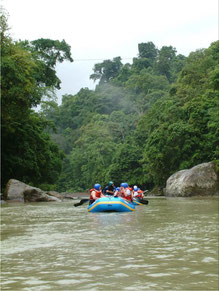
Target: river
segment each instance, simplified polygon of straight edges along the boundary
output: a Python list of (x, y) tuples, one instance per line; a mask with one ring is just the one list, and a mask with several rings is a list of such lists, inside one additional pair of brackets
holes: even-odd
[(150, 204), (136, 207), (136, 211), (131, 213), (88, 213), (86, 204), (75, 208), (73, 202), (51, 203), (30, 203), (26, 204), (10, 203), (3, 204), (1, 208), (1, 290), (25, 290), (29, 291), (52, 290), (136, 290), (218, 290), (218, 198), (148, 198)]

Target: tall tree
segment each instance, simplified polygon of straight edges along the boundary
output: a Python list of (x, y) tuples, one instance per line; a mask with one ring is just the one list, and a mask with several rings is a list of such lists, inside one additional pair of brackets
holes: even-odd
[(157, 59), (156, 68), (158, 72), (159, 73), (166, 76), (169, 81), (171, 82), (173, 80), (171, 79), (172, 75), (171, 73), (172, 65), (173, 61), (176, 56), (176, 49), (171, 46), (163, 46), (159, 51), (158, 57)]
[(100, 84), (108, 82), (117, 76), (118, 76), (119, 73), (122, 67), (121, 57), (114, 57), (112, 61), (110, 60), (106, 60), (101, 63), (97, 64), (95, 64), (94, 69), (94, 73), (89, 78), (95, 80), (93, 81), (100, 80)]
[(156, 58), (158, 53), (158, 48), (157, 50), (153, 42), (148, 42), (146, 43), (142, 43), (138, 44), (139, 58), (144, 58), (148, 59), (152, 64), (154, 60), (155, 61)]
[[(50, 136), (44, 132), (44, 128), (50, 124), (41, 115), (34, 112), (31, 108), (40, 103), (43, 96), (58, 86), (57, 77), (52, 68), (55, 66), (56, 61), (61, 61), (65, 59), (65, 55), (60, 57), (60, 52), (63, 48), (57, 49), (49, 45), (48, 51), (46, 45), (39, 50), (39, 48), (34, 51), (33, 47), (24, 46), (22, 42), (13, 42), (6, 30), (7, 17), (1, 17), (1, 47), (2, 51), (1, 76), (1, 83), (2, 87), (1, 94), (1, 121), (2, 143), (2, 187), (11, 178), (18, 178), (26, 182), (31, 182), (37, 184), (44, 182), (54, 183), (61, 169), (61, 162), (63, 155), (56, 145), (52, 142)], [(52, 72), (52, 77), (48, 74), (46, 77), (44, 72)], [(42, 57), (44, 48), (46, 57)], [(39, 43), (44, 43), (41, 39)], [(44, 71), (46, 67), (49, 71)], [(58, 54), (54, 57), (54, 53)]]

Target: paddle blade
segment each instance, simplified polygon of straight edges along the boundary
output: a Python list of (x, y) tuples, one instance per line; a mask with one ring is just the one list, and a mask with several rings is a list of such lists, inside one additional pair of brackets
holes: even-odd
[(80, 202), (74, 204), (75, 207), (82, 205), (90, 200), (88, 199), (83, 199), (81, 200), (80, 201)]

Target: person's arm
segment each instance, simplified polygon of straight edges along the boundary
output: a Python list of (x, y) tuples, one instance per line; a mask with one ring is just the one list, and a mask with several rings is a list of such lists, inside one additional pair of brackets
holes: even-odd
[(107, 190), (106, 189), (106, 193), (114, 194), (114, 190), (112, 186), (109, 186)]
[(118, 197), (119, 195), (119, 191), (116, 190), (114, 193), (114, 197)]
[(114, 194), (115, 193), (111, 190), (106, 190), (106, 193)]
[(96, 200), (96, 195), (95, 191), (92, 191), (91, 193), (91, 197), (94, 199), (92, 200)]

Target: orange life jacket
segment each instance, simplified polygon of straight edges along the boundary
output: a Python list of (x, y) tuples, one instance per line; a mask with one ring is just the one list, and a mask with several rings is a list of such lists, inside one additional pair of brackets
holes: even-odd
[(98, 190), (94, 188), (93, 188), (91, 189), (90, 190), (90, 200), (94, 199), (93, 198), (91, 194), (94, 190), (95, 191), (96, 197), (97, 199), (101, 197), (102, 191), (100, 190)]

